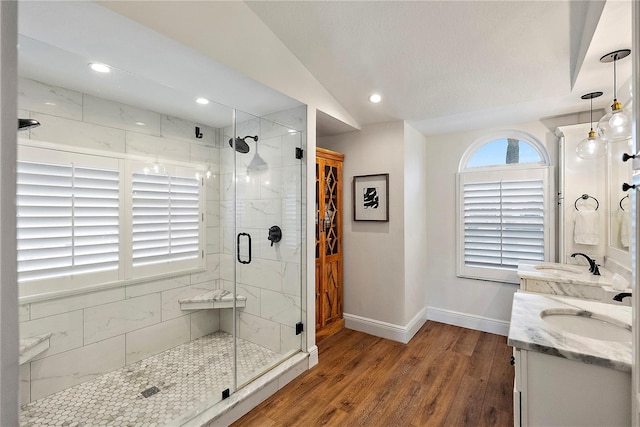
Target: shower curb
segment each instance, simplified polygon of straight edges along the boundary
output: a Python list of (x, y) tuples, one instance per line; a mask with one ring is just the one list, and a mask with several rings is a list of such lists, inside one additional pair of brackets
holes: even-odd
[(249, 384), (239, 390), (230, 397), (206, 409), (200, 408), (176, 420), (176, 424), (185, 427), (219, 427), (228, 426), (243, 416), (309, 368), (309, 353), (301, 352), (292, 356)]

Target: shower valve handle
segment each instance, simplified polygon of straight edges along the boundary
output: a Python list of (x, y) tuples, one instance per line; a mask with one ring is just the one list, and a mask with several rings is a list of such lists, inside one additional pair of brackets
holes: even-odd
[(282, 231), (280, 227), (276, 225), (275, 225), (271, 227), (270, 226), (269, 231), (268, 240), (271, 241), (271, 245), (272, 247), (274, 243), (277, 243), (281, 241), (282, 237)]

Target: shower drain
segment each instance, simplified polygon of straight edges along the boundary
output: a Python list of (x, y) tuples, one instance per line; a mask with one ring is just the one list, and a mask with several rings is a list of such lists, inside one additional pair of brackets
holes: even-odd
[(153, 386), (141, 392), (141, 393), (143, 396), (143, 397), (147, 398), (161, 391), (160, 390), (158, 387), (154, 386)]

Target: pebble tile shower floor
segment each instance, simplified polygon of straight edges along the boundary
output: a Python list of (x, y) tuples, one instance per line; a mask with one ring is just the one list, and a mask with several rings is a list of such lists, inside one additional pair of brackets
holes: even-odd
[[(233, 353), (233, 336), (223, 332), (217, 332), (186, 344), (179, 346), (99, 377), (25, 405), (21, 409), (21, 426), (67, 426), (72, 427), (105, 425), (110, 426), (138, 426), (173, 425), (172, 420), (212, 399), (220, 400), (223, 390), (233, 385), (232, 357)], [(279, 354), (244, 340), (238, 341), (238, 384), (242, 384), (275, 363), (281, 358)], [(145, 398), (141, 393), (148, 390), (149, 397)], [(154, 395), (152, 387), (159, 389)]]

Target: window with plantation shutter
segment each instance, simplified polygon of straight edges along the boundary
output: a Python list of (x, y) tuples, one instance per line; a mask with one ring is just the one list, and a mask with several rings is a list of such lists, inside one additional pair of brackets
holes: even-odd
[(111, 286), (115, 283), (138, 282), (169, 274), (183, 274), (203, 268), (205, 239), (203, 172), (194, 165), (154, 164), (144, 163), (122, 154), (79, 153), (57, 145), (21, 141), (18, 147), (17, 178), (17, 235), (18, 279), (21, 295), (26, 296), (48, 293), (75, 291), (86, 287)]
[(511, 269), (516, 269), (519, 260), (544, 261), (544, 213), (543, 180), (531, 181), (501, 181), (470, 183), (464, 185), (464, 265), (483, 267), (497, 267)]
[(133, 235), (132, 239), (133, 255), (133, 266), (153, 264), (200, 258), (199, 243), (200, 215), (199, 210), (199, 194), (200, 180), (195, 177), (184, 177), (154, 174), (134, 173), (132, 181), (133, 197)]
[(17, 162), (17, 232), (18, 282), (24, 282), (97, 273), (112, 280), (116, 278), (119, 265), (119, 170), (117, 161), (103, 162), (89, 156), (85, 157), (76, 155), (71, 162), (43, 161), (30, 161), (22, 160)]
[[(464, 168), (458, 175), (458, 276), (511, 283), (519, 283), (516, 272), (519, 261), (526, 260), (545, 262), (549, 260), (553, 241), (553, 208), (550, 196), (553, 184), (549, 166), (537, 164), (504, 164), (504, 153), (501, 153), (496, 166), (480, 168), (474, 165), (473, 156), (469, 156), (471, 166)], [(480, 150), (485, 155), (486, 149), (481, 146)], [(544, 148), (536, 147), (540, 152)]]

